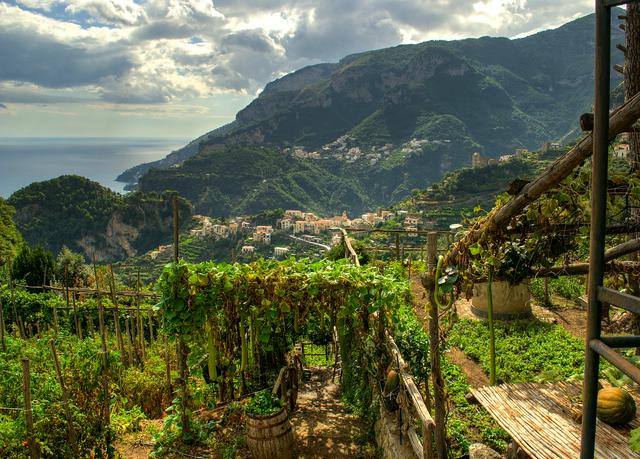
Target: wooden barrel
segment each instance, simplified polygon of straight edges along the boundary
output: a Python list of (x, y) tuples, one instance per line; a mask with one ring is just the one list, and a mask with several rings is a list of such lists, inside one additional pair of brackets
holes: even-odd
[(289, 459), (293, 457), (294, 443), (294, 437), (291, 424), (288, 417), (286, 409), (282, 408), (279, 412), (268, 416), (257, 416), (247, 415), (247, 444), (254, 459)]

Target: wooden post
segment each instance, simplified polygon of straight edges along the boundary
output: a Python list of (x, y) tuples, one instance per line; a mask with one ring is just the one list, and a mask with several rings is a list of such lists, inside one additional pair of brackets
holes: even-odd
[(488, 299), (487, 304), (487, 310), (489, 330), (490, 338), (489, 336), (490, 356), (490, 385), (492, 386), (496, 384), (496, 373), (495, 350), (495, 335), (493, 313), (493, 296), (492, 291), (493, 271), (493, 267), (490, 267), (487, 288)]
[(178, 196), (174, 195), (172, 200), (173, 214), (173, 235), (174, 257), (174, 262), (177, 263), (179, 258), (179, 219)]
[(20, 337), (24, 339), (26, 337), (24, 327), (21, 319), (17, 312), (15, 297), (15, 288), (14, 281), (12, 275), (12, 270), (9, 266), (9, 281), (11, 293), (11, 300), (14, 317), (20, 336)]
[(125, 318), (125, 330), (127, 349), (127, 361), (129, 366), (133, 364), (135, 353), (136, 355), (135, 342), (132, 349), (132, 339), (131, 320), (131, 316), (125, 308), (126, 313)]
[(67, 419), (69, 440), (74, 450), (76, 457), (80, 457), (80, 453), (76, 439), (76, 433), (73, 424), (73, 420), (69, 405), (69, 400), (68, 395), (57, 352), (55, 345), (55, 341), (53, 338), (49, 340), (53, 359), (62, 394), (65, 413)]
[(33, 417), (31, 400), (30, 381), (30, 363), (27, 357), (22, 357), (23, 377), (23, 385), (24, 405), (24, 409), (27, 428), (27, 440), (31, 459), (40, 459), (40, 454), (39, 445), (35, 442), (33, 427)]
[(72, 293), (72, 304), (74, 316), (74, 320), (76, 329), (76, 333), (79, 339), (81, 340), (83, 339), (83, 335), (81, 321), (78, 312), (76, 304), (76, 293), (74, 290)]
[(119, 351), (121, 356), (122, 361), (126, 366), (127, 362), (127, 354), (124, 346), (124, 342), (122, 337), (120, 323), (120, 315), (119, 310), (118, 303), (115, 291), (115, 279), (111, 264), (109, 266), (109, 285), (112, 302), (114, 306), (114, 311), (113, 311), (115, 326), (116, 339)]
[[(435, 297), (436, 279), (431, 268), (422, 280), (423, 285), (428, 292), (430, 302), (429, 311), (430, 360), (435, 411), (434, 422), (435, 420), (435, 430), (434, 434), (437, 454), (438, 459), (444, 459), (447, 457), (446, 438), (446, 422), (444, 382), (441, 371), (440, 365), (439, 316)], [(437, 239), (438, 235), (435, 231), (428, 234), (428, 265), (435, 267), (437, 256)]]
[[(183, 436), (189, 434), (190, 430), (190, 420), (187, 414), (187, 410), (189, 406), (188, 381), (188, 369), (187, 360), (189, 349), (180, 335), (178, 338), (178, 355), (177, 355), (180, 372), (181, 403), (182, 405), (181, 414), (182, 432)], [(178, 264), (179, 258), (179, 219), (178, 196), (174, 194), (172, 203), (173, 205), (173, 234), (174, 256), (174, 263)]]
[(544, 280), (544, 306), (548, 306), (550, 305), (549, 286), (549, 281), (547, 277), (545, 277)]
[(106, 336), (104, 316), (104, 308), (101, 301), (101, 296), (98, 278), (97, 268), (95, 262), (95, 253), (93, 256), (93, 263), (96, 286), (96, 298), (98, 306), (99, 327), (101, 339), (102, 361), (103, 393), (104, 400), (102, 408), (103, 412), (104, 422), (107, 427), (106, 435), (107, 453), (108, 457), (112, 456), (110, 425), (110, 400), (109, 381), (108, 366), (109, 368), (108, 357), (107, 340)]
[(395, 243), (396, 257), (397, 260), (400, 260), (400, 246), (399, 237), (399, 233), (396, 233)]
[(153, 343), (154, 339), (153, 328), (153, 312), (152, 310), (148, 310), (148, 314), (147, 312), (148, 318), (149, 331), (150, 339), (150, 344)]
[(86, 313), (86, 317), (88, 329), (89, 336), (93, 338), (95, 332), (93, 319), (91, 315), (91, 311), (87, 309)]
[(69, 292), (68, 277), (68, 269), (67, 265), (65, 265), (64, 272), (64, 280), (65, 286), (64, 284), (65, 301), (67, 309), (67, 312), (70, 308)]
[(57, 307), (54, 301), (53, 306), (53, 313), (54, 327), (54, 331), (56, 335), (59, 334), (59, 324), (57, 311)]
[(166, 378), (166, 382), (168, 390), (169, 399), (172, 399), (173, 391), (171, 377), (171, 360), (170, 347), (168, 343), (168, 339), (166, 335), (163, 335), (163, 339), (165, 350), (165, 356)]
[(143, 365), (146, 358), (146, 354), (144, 334), (144, 323), (142, 317), (140, 305), (140, 272), (139, 268), (137, 273), (136, 290), (136, 297), (135, 301), (137, 308), (137, 326), (139, 338), (141, 354), (141, 362)]

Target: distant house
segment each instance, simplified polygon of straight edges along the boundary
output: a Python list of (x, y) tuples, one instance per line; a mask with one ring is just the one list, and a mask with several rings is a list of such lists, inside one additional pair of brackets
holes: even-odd
[(404, 226), (406, 227), (411, 226), (415, 226), (417, 227), (421, 222), (421, 217), (407, 216), (404, 221)]
[(368, 223), (370, 225), (374, 225), (378, 223), (383, 221), (383, 218), (376, 213), (364, 213), (366, 214), (362, 214), (361, 219)]
[(257, 226), (254, 234), (253, 235), (253, 240), (267, 245), (271, 244), (271, 236), (273, 231), (273, 227), (269, 225), (268, 226)]
[(274, 250), (274, 256), (277, 257), (282, 257), (286, 256), (289, 252), (290, 251), (289, 247), (275, 247)]
[(288, 230), (292, 228), (294, 226), (295, 222), (292, 218), (285, 218), (277, 220), (277, 227), (283, 230)]
[(251, 254), (255, 252), (255, 247), (250, 245), (246, 245), (241, 247), (241, 253), (246, 254)]
[(284, 214), (285, 218), (296, 219), (294, 218), (303, 219), (305, 214), (303, 211), (299, 210), (286, 210)]
[(487, 166), (489, 163), (490, 159), (486, 157), (484, 157), (478, 152), (474, 152), (472, 155), (472, 160), (471, 162), (472, 168), (479, 168)]

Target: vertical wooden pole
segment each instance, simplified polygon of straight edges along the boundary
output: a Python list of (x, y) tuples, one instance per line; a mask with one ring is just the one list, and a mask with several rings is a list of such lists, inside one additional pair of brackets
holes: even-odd
[[(188, 383), (188, 369), (187, 360), (189, 349), (180, 335), (178, 342), (178, 362), (180, 373), (181, 401), (182, 406), (181, 412), (182, 436), (189, 434), (190, 430), (190, 420), (187, 413), (189, 404)], [(173, 205), (173, 234), (174, 256), (174, 263), (178, 264), (179, 258), (179, 219), (178, 196), (174, 194), (172, 203)]]
[(27, 428), (27, 433), (28, 437), (27, 440), (31, 459), (40, 459), (40, 453), (39, 446), (35, 440), (33, 426), (33, 417), (31, 400), (30, 379), (30, 363), (27, 357), (22, 357), (23, 377), (23, 384), (24, 406), (25, 417)]
[(546, 276), (544, 279), (544, 306), (548, 306), (550, 305), (549, 286), (549, 280)]
[(396, 233), (395, 243), (396, 259), (399, 260), (400, 260), (400, 240), (399, 233)]
[(174, 258), (174, 262), (177, 263), (179, 258), (179, 219), (178, 196), (174, 195), (172, 200), (173, 220), (173, 238)]
[(146, 358), (146, 351), (145, 346), (146, 346), (144, 334), (144, 322), (142, 318), (141, 310), (140, 305), (140, 285), (141, 287), (140, 278), (140, 273), (139, 268), (137, 273), (136, 290), (136, 298), (135, 300), (137, 308), (137, 327), (138, 331), (141, 354), (141, 360), (143, 365)]
[[(70, 308), (71, 310), (69, 296), (68, 273), (68, 266), (66, 265), (65, 264), (64, 271), (65, 294), (65, 301), (67, 309), (67, 314), (69, 310)], [(77, 319), (74, 310), (74, 323)]]
[(57, 352), (55, 345), (55, 341), (53, 338), (49, 340), (53, 359), (62, 394), (65, 413), (67, 419), (69, 440), (76, 456), (76, 457), (80, 457), (80, 453), (76, 439), (76, 433), (73, 424), (73, 420), (69, 406), (69, 400), (68, 395)]
[(83, 340), (83, 335), (81, 321), (79, 316), (78, 313), (76, 302), (76, 293), (74, 290), (72, 293), (72, 303), (76, 333), (79, 339)]
[(114, 309), (113, 313), (114, 317), (116, 338), (119, 352), (120, 352), (122, 361), (126, 366), (127, 363), (127, 354), (124, 346), (124, 342), (122, 336), (120, 324), (120, 314), (119, 310), (118, 303), (115, 291), (115, 279), (111, 264), (109, 266), (109, 285), (112, 303), (113, 303)]
[(487, 286), (487, 292), (488, 296), (487, 307), (489, 331), (490, 363), (490, 385), (495, 385), (496, 383), (495, 339), (495, 335), (493, 313), (493, 297), (492, 293), (493, 271), (493, 267), (490, 267)]
[(149, 309), (147, 314), (148, 316), (148, 321), (150, 340), (150, 346), (152, 342), (153, 344), (154, 339), (153, 326), (153, 311), (150, 310)]
[(168, 339), (166, 335), (163, 335), (163, 340), (165, 351), (165, 368), (166, 382), (168, 390), (169, 399), (173, 398), (172, 397), (173, 391), (171, 377), (171, 352), (170, 347), (168, 343)]
[(21, 318), (18, 314), (16, 306), (15, 295), (15, 286), (11, 267), (9, 267), (9, 281), (11, 293), (11, 300), (13, 312), (16, 324), (21, 338), (26, 338), (24, 327)]
[[(435, 290), (437, 281), (432, 269), (429, 269), (427, 278), (423, 278), (423, 285), (428, 291), (430, 303), (429, 312), (430, 359), (435, 412), (434, 420), (436, 425), (434, 434), (438, 459), (444, 459), (447, 457), (446, 444), (446, 420), (444, 382), (441, 371), (440, 364), (439, 317), (437, 306), (435, 299)], [(428, 234), (428, 262), (429, 266), (435, 266), (437, 257), (437, 239), (438, 235), (435, 231)]]
[[(136, 351), (135, 347), (135, 343), (132, 343), (131, 317), (131, 316), (125, 308), (126, 313), (125, 318), (125, 329), (127, 353), (127, 361), (129, 365), (132, 365), (135, 358)], [(134, 345), (132, 349), (132, 344)]]
[(89, 336), (93, 338), (95, 332), (93, 319), (91, 314), (91, 310), (87, 309), (86, 312), (86, 317), (88, 329)]
[(96, 286), (96, 298), (98, 306), (99, 329), (101, 338), (102, 362), (103, 392), (103, 396), (104, 400), (102, 410), (103, 408), (103, 415), (106, 431), (107, 456), (112, 458), (110, 419), (110, 402), (109, 377), (108, 367), (109, 369), (107, 342), (104, 317), (104, 308), (101, 301), (101, 296), (97, 270), (95, 259), (95, 255), (93, 255), (93, 263)]

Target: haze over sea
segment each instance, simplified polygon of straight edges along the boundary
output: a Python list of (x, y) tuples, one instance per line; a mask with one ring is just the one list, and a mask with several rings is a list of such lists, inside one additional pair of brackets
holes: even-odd
[(52, 138), (41, 137), (37, 138), (0, 138), (0, 196), (7, 198), (15, 191), (35, 181), (47, 180), (61, 175), (72, 174), (81, 175), (119, 192), (123, 192), (124, 183), (116, 182), (115, 178), (123, 171), (133, 166), (162, 158), (172, 151), (185, 145), (188, 141), (183, 139), (115, 138)]

